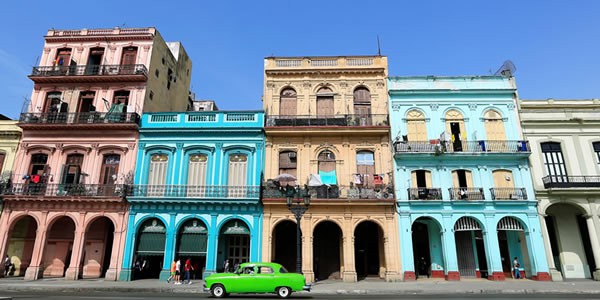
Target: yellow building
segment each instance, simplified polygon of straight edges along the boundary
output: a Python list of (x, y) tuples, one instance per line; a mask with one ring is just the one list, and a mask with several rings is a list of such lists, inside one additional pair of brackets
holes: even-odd
[(0, 114), (0, 188), (4, 188), (8, 184), (8, 180), (11, 178), (13, 167), (22, 131), (20, 127), (16, 126), (17, 121), (12, 120)]
[(266, 114), (266, 152), (264, 203), (263, 260), (280, 262), (291, 271), (296, 271), (296, 219), (286, 203), (285, 185), (297, 186), (290, 198), (295, 204), (310, 195), (310, 205), (301, 219), (301, 269), (309, 282), (332, 278), (353, 282), (365, 277), (373, 277), (393, 281), (401, 280), (398, 232), (393, 187), (386, 79), (388, 71), (387, 57), (380, 56), (334, 57), (270, 57), (265, 59), (265, 70), (263, 104)]

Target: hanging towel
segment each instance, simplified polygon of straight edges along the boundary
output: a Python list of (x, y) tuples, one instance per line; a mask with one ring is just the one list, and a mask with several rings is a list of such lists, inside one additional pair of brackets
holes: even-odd
[(379, 185), (383, 184), (383, 180), (382, 176), (378, 174), (374, 174), (373, 177), (374, 178), (373, 182), (375, 185)]
[(353, 180), (354, 184), (363, 184), (363, 182), (361, 174), (353, 174)]
[(327, 172), (323, 171), (319, 171), (319, 174), (321, 178), (322, 183), (325, 184), (335, 185), (337, 183), (336, 178), (336, 171), (334, 170), (332, 171)]

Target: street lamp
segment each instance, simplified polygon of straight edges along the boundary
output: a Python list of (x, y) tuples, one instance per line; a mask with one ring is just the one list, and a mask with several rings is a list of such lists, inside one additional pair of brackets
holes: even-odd
[(301, 234), (300, 225), (301, 219), (304, 213), (308, 210), (310, 203), (310, 196), (307, 185), (304, 186), (304, 188), (299, 187), (295, 187), (288, 185), (285, 189), (285, 194), (288, 208), (294, 215), (296, 220), (297, 228), (296, 236), (297, 249), (296, 268), (296, 272), (302, 274), (302, 270), (301, 269), (302, 265), (301, 246)]

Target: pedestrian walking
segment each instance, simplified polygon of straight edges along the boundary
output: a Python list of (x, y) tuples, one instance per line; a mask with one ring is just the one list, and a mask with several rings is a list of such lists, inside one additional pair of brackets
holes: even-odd
[(188, 257), (184, 265), (184, 271), (185, 279), (184, 283), (191, 284), (190, 276), (191, 270), (192, 272), (193, 266), (192, 268), (191, 258)]
[(224, 268), (223, 272), (229, 272), (229, 259), (225, 259), (223, 267), (223, 270)]
[(516, 256), (513, 261), (514, 277), (516, 279), (522, 279), (522, 277), (520, 273), (520, 265)]
[(12, 268), (12, 263), (10, 258), (7, 254), (3, 262), (4, 268), (4, 276), (6, 277), (10, 274), (11, 266)]
[(181, 284), (181, 277), (180, 279), (181, 271), (181, 262), (179, 258), (177, 258), (176, 262), (175, 275), (174, 284)]
[(170, 277), (167, 279), (167, 283), (170, 283), (170, 280), (174, 279), (176, 274), (176, 260), (174, 259), (171, 265), (170, 270)]

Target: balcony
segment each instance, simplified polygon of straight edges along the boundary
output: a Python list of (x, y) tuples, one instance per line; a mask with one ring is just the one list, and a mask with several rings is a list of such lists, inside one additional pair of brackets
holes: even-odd
[(3, 196), (19, 196), (42, 197), (54, 197), (61, 198), (78, 197), (117, 197), (121, 198), (125, 196), (126, 186), (121, 184), (115, 185), (83, 184), (62, 184), (32, 183), (17, 183), (9, 185), (3, 187), (2, 192)]
[(492, 196), (492, 200), (527, 200), (527, 193), (525, 188), (490, 188), (490, 191)]
[(133, 65), (84, 65), (62, 66), (41, 66), (33, 67), (32, 73), (28, 77), (36, 83), (69, 83), (92, 82), (131, 82), (146, 81), (148, 77), (148, 72), (146, 66), (142, 64), (137, 64)]
[(260, 195), (260, 187), (256, 186), (201, 186), (179, 185), (132, 185), (128, 190), (127, 196), (136, 197), (170, 198), (209, 198), (207, 199), (222, 198), (232, 199), (241, 198), (254, 198), (258, 199)]
[(101, 112), (67, 113), (22, 113), (19, 120), (19, 126), (24, 127), (31, 128), (40, 126), (42, 128), (51, 128), (60, 127), (68, 125), (87, 125), (93, 128), (102, 126), (100, 125), (116, 126), (123, 124), (133, 125), (137, 128), (140, 118), (137, 113)]
[(600, 176), (546, 176), (542, 178), (544, 188), (600, 188)]
[[(391, 199), (395, 199), (394, 193), (394, 189), (392, 185), (372, 187), (346, 186), (331, 185), (324, 185), (320, 186), (314, 186), (308, 187), (311, 199), (326, 199), (363, 200)], [(267, 182), (263, 187), (263, 198), (272, 199), (286, 199), (285, 192), (277, 186)]]
[(266, 127), (280, 127), (284, 126), (299, 127), (303, 126), (320, 127), (358, 127), (389, 126), (388, 116), (384, 114), (379, 115), (336, 115), (326, 116), (304, 115), (285, 115), (267, 116)]
[(442, 200), (442, 195), (441, 188), (409, 188), (407, 189), (408, 193), (408, 199), (411, 200)]
[(394, 143), (394, 147), (396, 155), (403, 154), (427, 153), (437, 155), (449, 154), (478, 153), (508, 153), (529, 155), (531, 151), (528, 141), (522, 140), (505, 141), (491, 140), (466, 141), (450, 142), (442, 141), (435, 139), (437, 140), (423, 141), (398, 141)]
[(449, 188), (450, 200), (485, 200), (484, 191), (484, 189), (479, 187), (468, 188), (464, 188), (460, 187), (461, 188)]

